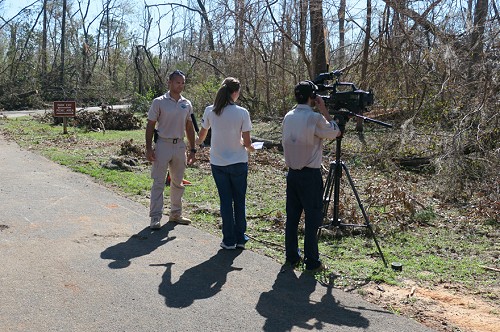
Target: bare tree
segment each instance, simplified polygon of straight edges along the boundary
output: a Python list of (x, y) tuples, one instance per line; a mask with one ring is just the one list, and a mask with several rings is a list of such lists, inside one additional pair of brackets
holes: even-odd
[[(215, 48), (214, 33), (211, 20), (210, 19), (207, 10), (205, 6), (205, 1), (201, 0), (195, 0), (199, 8), (190, 7), (181, 3), (174, 2), (155, 5), (147, 5), (146, 8), (157, 6), (169, 6), (181, 8), (199, 14), (202, 20), (202, 28), (206, 29), (205, 35), (207, 39), (209, 51), (212, 63), (214, 68), (217, 68), (218, 65), (218, 61)], [(214, 75), (218, 77), (219, 72), (216, 70), (214, 70)]]
[(361, 87), (366, 89), (365, 85), (368, 68), (370, 49), (371, 31), (372, 7), (371, 0), (366, 0), (366, 25), (364, 31), (365, 37), (364, 35), (363, 52), (362, 60), (361, 75)]
[(61, 35), (61, 53), (60, 74), (59, 81), (61, 88), (65, 91), (64, 85), (65, 63), (65, 56), (66, 46), (65, 48), (66, 40), (66, 18), (67, 0), (63, 0), (62, 14)]
[(345, 32), (346, 4), (346, 0), (340, 0), (340, 3), (338, 11), (338, 19), (339, 41), (337, 62), (335, 65), (339, 68), (344, 68), (346, 60), (345, 39)]
[[(367, 89), (366, 84), (366, 80), (368, 68), (370, 48), (371, 32), (371, 23), (372, 9), (371, 0), (367, 0), (366, 11), (366, 25), (364, 31), (365, 35), (364, 37), (362, 62), (361, 71), (361, 88)], [(359, 133), (363, 131), (363, 119), (358, 117), (356, 120), (356, 129)]]
[[(42, 82), (43, 80), (44, 82), (47, 71), (47, 32), (48, 26), (47, 28), (48, 23), (47, 10), (47, 4), (48, 0), (44, 0), (43, 3), (43, 20), (42, 35), (41, 56), (41, 70)], [(43, 87), (47, 86), (43, 83)]]
[(477, 0), (474, 12), (473, 30), (471, 36), (471, 43), (470, 47), (472, 54), (471, 59), (471, 63), (469, 67), (468, 75), (470, 80), (472, 80), (476, 74), (474, 68), (476, 68), (480, 61), (483, 56), (484, 43), (485, 23), (487, 18), (488, 12), (488, 0)]
[(315, 77), (322, 72), (326, 71), (327, 67), (325, 44), (325, 39), (323, 15), (323, 0), (310, 0), (309, 7), (310, 5), (310, 10), (311, 44), (312, 66), (312, 77)]
[(297, 48), (302, 60), (307, 68), (310, 77), (312, 76), (311, 67), (311, 61), (307, 53), (307, 50), (305, 42), (306, 38), (306, 32), (303, 30), (306, 30), (307, 8), (308, 8), (306, 0), (299, 0), (300, 4), (299, 25), (298, 30), (300, 31), (299, 34), (300, 38), (296, 39), (295, 40), (294, 36), (287, 32), (283, 27), (277, 20), (274, 14), (272, 6), (279, 1), (275, 1), (272, 3), (270, 3), (266, 0), (268, 13), (270, 14), (272, 22), (282, 35), (282, 37), (286, 39), (292, 43)]

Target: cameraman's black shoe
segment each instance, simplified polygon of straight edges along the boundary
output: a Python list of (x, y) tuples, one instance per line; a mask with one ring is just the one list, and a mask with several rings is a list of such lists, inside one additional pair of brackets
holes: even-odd
[(305, 272), (309, 274), (315, 274), (320, 273), (327, 270), (328, 268), (323, 263), (319, 263), (321, 264), (317, 267), (313, 269), (306, 269)]
[(293, 270), (299, 267), (301, 263), (301, 262), (300, 258), (298, 261), (292, 262), (286, 261), (284, 265), (281, 268), (280, 272), (284, 272), (286, 271)]

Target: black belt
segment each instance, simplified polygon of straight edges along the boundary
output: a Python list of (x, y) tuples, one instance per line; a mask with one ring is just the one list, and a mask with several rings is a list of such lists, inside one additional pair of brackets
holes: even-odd
[(306, 167), (299, 169), (295, 169), (289, 168), (290, 171), (296, 171), (294, 172), (305, 171), (312, 171), (319, 170), (319, 168), (315, 168)]

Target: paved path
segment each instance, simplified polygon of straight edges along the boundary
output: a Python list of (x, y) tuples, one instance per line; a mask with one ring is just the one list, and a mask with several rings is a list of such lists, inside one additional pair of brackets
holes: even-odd
[(312, 277), (291, 272), (279, 273), (280, 265), (271, 259), (249, 251), (224, 251), (219, 248), (219, 239), (193, 227), (167, 223), (161, 230), (153, 232), (148, 229), (147, 208), (94, 183), (90, 178), (73, 172), (38, 155), (21, 149), (17, 144), (7, 141), (0, 135), (0, 331), (284, 331), (312, 331), (431, 331), (414, 321), (391, 314), (353, 294), (321, 286)]
[[(46, 113), (53, 113), (53, 109), (38, 109), (34, 110), (11, 111), (0, 111), (0, 119), (1, 117), (10, 118), (14, 118), (32, 115), (43, 115)], [(84, 109), (88, 111), (92, 111), (94, 112), (102, 110), (102, 107), (98, 106), (86, 107), (87, 108), (78, 107), (78, 104), (76, 109), (77, 113), (80, 110)], [(131, 105), (113, 105), (112, 108), (116, 110), (119, 109), (124, 109), (129, 107)]]

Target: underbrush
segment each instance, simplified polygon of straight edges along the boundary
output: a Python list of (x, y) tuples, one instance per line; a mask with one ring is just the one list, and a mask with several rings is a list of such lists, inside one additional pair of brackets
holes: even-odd
[[(492, 300), (498, 300), (497, 272), (488, 268), (498, 268), (500, 253), (498, 219), (498, 194), (479, 191), (469, 193), (467, 200), (459, 203), (445, 200), (440, 193), (449, 189), (440, 187), (444, 183), (430, 163), (416, 169), (405, 169), (397, 162), (404, 156), (421, 156), (438, 155), (442, 149), (442, 139), (428, 136), (417, 145), (414, 140), (402, 143), (402, 134), (396, 130), (388, 131), (366, 126), (364, 136), (349, 131), (342, 140), (342, 159), (347, 166), (368, 216), (374, 235), (369, 232), (351, 188), (343, 176), (340, 194), (340, 219), (363, 227), (328, 227), (322, 231), (319, 243), (322, 258), (335, 276), (335, 286), (347, 289), (356, 289), (370, 282), (397, 284), (409, 279), (425, 285), (457, 283)], [(127, 151), (139, 152), (143, 146), (144, 130), (117, 131), (107, 130), (105, 134), (86, 131), (77, 127), (70, 128), (68, 135), (62, 134), (62, 127), (41, 123), (29, 117), (10, 120), (0, 120), (0, 130), (8, 137), (17, 142), (24, 148), (36, 151), (59, 163), (84, 174), (147, 206), (150, 186), (149, 165), (143, 160), (132, 168), (125, 170), (105, 167), (111, 158)], [(247, 201), (248, 234), (251, 239), (246, 248), (283, 262), (284, 244), (286, 168), (282, 154), (276, 149), (258, 151), (250, 155)], [(216, 188), (210, 172), (208, 149), (201, 149), (198, 154), (198, 163), (187, 169), (185, 177), (194, 184), (186, 189), (184, 199), (187, 212), (193, 220), (193, 225), (220, 237), (219, 201)], [(255, 136), (279, 140), (280, 127), (275, 123), (254, 123)], [(335, 143), (325, 144), (325, 158), (324, 169), (326, 174), (335, 158)], [(391, 262), (399, 262), (403, 266), (401, 273), (390, 268)], [(382, 253), (387, 263), (386, 267), (375, 244), (375, 238), (379, 241)], [(488, 178), (484, 181), (490, 185), (496, 180)], [(325, 225), (331, 223), (326, 217)]]

